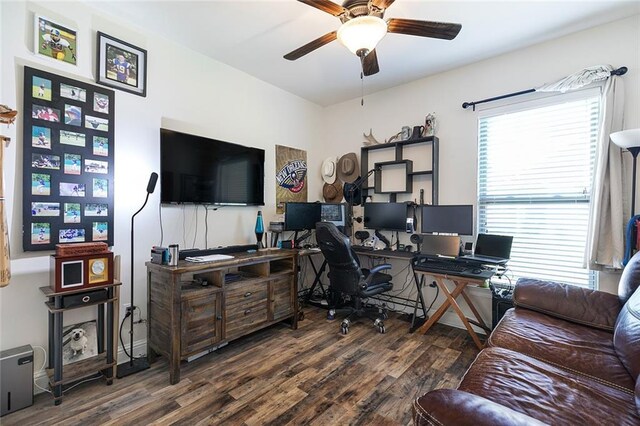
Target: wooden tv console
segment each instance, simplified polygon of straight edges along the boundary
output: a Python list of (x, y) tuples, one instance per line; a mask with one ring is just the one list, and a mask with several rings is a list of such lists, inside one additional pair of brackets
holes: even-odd
[[(148, 288), (148, 361), (153, 362), (158, 354), (166, 356), (169, 361), (171, 385), (180, 382), (180, 362), (192, 356), (217, 347), (225, 343), (284, 320), (289, 320), (292, 328), (297, 329), (297, 254), (295, 250), (266, 249), (251, 253), (234, 253), (234, 258), (210, 263), (193, 263), (181, 261), (174, 267), (147, 262)], [(195, 284), (199, 280), (206, 280), (208, 285)]]

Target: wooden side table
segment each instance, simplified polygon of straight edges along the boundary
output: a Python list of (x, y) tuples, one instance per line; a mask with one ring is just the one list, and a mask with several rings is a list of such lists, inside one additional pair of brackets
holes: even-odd
[[(62, 402), (63, 385), (68, 385), (100, 372), (107, 378), (107, 385), (111, 385), (115, 376), (116, 365), (119, 299), (120, 282), (115, 280), (113, 284), (72, 291), (60, 292), (56, 293), (49, 287), (40, 287), (41, 292), (49, 299), (45, 304), (48, 309), (48, 368), (49, 384), (53, 393), (55, 406)], [(97, 306), (97, 319), (96, 323), (98, 355), (70, 364), (63, 366), (63, 312), (87, 306)], [(64, 307), (66, 296), (81, 296), (101, 289), (107, 293), (106, 299), (93, 301), (89, 297), (86, 302), (75, 306)]]

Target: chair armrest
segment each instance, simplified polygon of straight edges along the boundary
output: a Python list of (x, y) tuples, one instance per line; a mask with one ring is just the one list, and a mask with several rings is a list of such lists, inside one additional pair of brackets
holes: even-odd
[(481, 426), (512, 425), (516, 426), (535, 425), (543, 425), (538, 420), (482, 397), (467, 392), (451, 389), (439, 389), (430, 392), (414, 401), (413, 406), (413, 415), (414, 425), (458, 425), (463, 426), (468, 425)]
[(389, 264), (380, 264), (369, 270), (369, 274), (363, 282), (363, 287), (367, 287), (371, 282), (375, 274), (380, 272), (381, 271), (390, 269), (393, 267)]
[(591, 290), (567, 284), (526, 278), (520, 278), (516, 284), (513, 297), (514, 305), (520, 308), (525, 308), (576, 323), (608, 331), (613, 331), (618, 316), (622, 308), (618, 296), (606, 292)]

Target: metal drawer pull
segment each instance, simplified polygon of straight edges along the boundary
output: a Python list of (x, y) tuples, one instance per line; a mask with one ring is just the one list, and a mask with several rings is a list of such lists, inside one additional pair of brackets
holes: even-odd
[(248, 309), (244, 311), (244, 314), (247, 315), (250, 313), (251, 313), (251, 309)]
[(86, 303), (90, 301), (91, 300), (90, 296), (85, 296), (82, 298), (82, 302)]
[(245, 299), (246, 297), (250, 297), (252, 294), (252, 292), (248, 292), (244, 294)]

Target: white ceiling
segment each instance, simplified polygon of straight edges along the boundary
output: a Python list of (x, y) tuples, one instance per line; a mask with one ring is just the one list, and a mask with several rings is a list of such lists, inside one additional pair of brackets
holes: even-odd
[[(337, 41), (331, 43), (293, 62), (283, 59), (283, 55), (340, 26), (338, 18), (294, 0), (124, 1), (88, 1), (91, 5), (117, 17), (119, 22), (127, 22), (163, 36), (317, 104), (324, 106), (359, 97), (361, 89), (359, 60)], [(365, 94), (382, 90), (437, 73), (635, 14), (640, 13), (640, 0), (576, 1), (459, 1), (397, 0), (386, 12), (385, 18), (398, 17), (458, 23), (462, 24), (462, 30), (456, 39), (448, 41), (389, 33), (379, 44), (377, 49), (380, 71), (377, 75), (364, 78)]]

